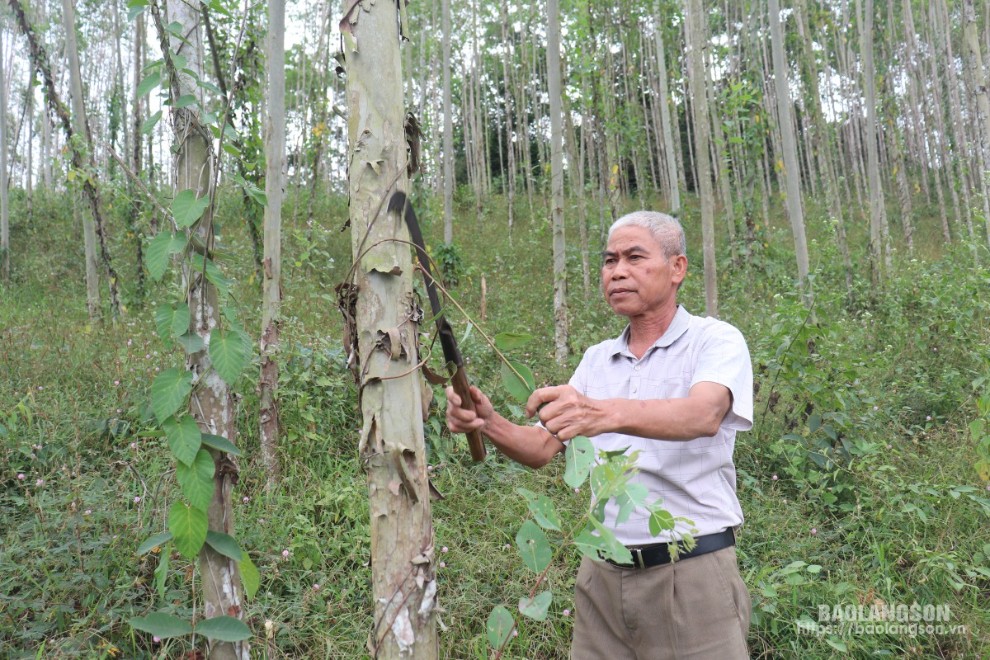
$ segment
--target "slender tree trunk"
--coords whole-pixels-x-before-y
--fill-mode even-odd
[[[670,109],[672,104],[672,100],[669,91],[665,51],[661,24],[655,26],[655,35],[658,64],[658,81],[659,85],[662,128],[667,182],[670,192],[670,209],[672,214],[678,214],[681,208],[680,189],[680,182],[681,176],[678,172],[676,152],[680,147],[679,139],[675,142],[674,133]],[[655,4],[655,11],[659,17],[659,0]]]
[[[213,219],[215,190],[213,136],[202,122],[199,108],[203,106],[203,93],[195,81],[204,77],[201,3],[176,2],[168,4],[166,16],[161,16],[157,3],[153,3],[151,9],[169,76],[170,113],[174,141],[172,149],[176,193],[192,190],[197,198],[207,198],[211,200],[201,218],[191,227],[192,243],[199,245],[200,266],[196,266],[194,259],[184,263],[183,279],[190,316],[189,332],[199,336],[208,347],[214,331],[221,330],[220,296],[216,287],[205,275],[205,260],[212,260],[215,238]],[[208,349],[187,355],[186,368],[194,375],[189,410],[202,432],[220,436],[233,443],[236,439],[236,412],[231,388],[213,367]],[[239,563],[204,544],[198,556],[204,601],[203,615],[208,618],[226,615],[244,619],[244,600]],[[238,479],[239,469],[231,454],[211,450],[215,465],[214,494],[207,511],[208,530],[233,535],[234,521],[232,490]],[[209,646],[209,660],[249,660],[249,643],[212,640]],[[175,22],[183,27],[182,38],[166,32],[163,26]],[[179,108],[176,101],[184,96],[195,97],[200,102]],[[186,59],[182,71],[175,71],[174,59],[177,55]]]
[[[507,189],[508,226],[510,236],[514,221],[514,210],[516,190],[516,179],[517,169],[515,156],[516,152],[514,141],[513,79],[511,75],[511,61],[514,40],[510,38],[507,0],[502,0],[500,4],[501,30],[503,42],[503,55],[502,59],[503,77],[503,96],[504,100],[507,170],[503,172]]]
[[[880,175],[880,167],[878,149],[878,127],[873,49],[873,0],[865,0],[865,9],[861,13],[860,33],[861,53],[863,61],[863,80],[865,100],[864,114],[869,190],[870,249],[872,281],[875,287],[883,284],[888,269],[889,251],[884,249],[885,202]],[[858,5],[864,0],[857,0]]]
[[[706,27],[706,15],[702,0],[689,0],[685,18],[690,93],[693,117],[696,167],[696,188],[700,197],[703,243],[706,312],[708,316],[718,317],[718,301],[714,227],[714,205],[709,148],[711,126],[707,98],[703,51],[707,44]]]
[[[372,657],[392,659],[434,659],[438,654],[435,614],[437,582],[435,574],[433,536],[423,428],[421,381],[418,372],[418,305],[413,289],[413,269],[408,246],[394,239],[409,240],[403,224],[386,216],[387,201],[395,190],[408,191],[406,151],[403,135],[402,74],[395,4],[379,2],[373,5],[356,0],[349,2],[340,26],[345,38],[346,96],[348,100],[349,211],[356,292],[352,337],[356,337],[359,360],[359,388],[363,421],[359,452],[368,474],[371,522],[371,554],[374,625],[369,643]]]
[[[973,0],[964,0],[964,40],[967,53],[967,62],[976,103],[978,121],[974,129],[978,137],[977,147],[979,154],[977,161],[982,165],[977,171],[982,193],[983,211],[988,242],[990,245],[990,93],[988,93],[988,81],[981,52],[976,13]]]
[[[264,233],[262,323],[260,344],[261,370],[259,385],[260,413],[260,444],[268,491],[273,491],[278,484],[280,469],[277,450],[280,430],[278,396],[279,371],[278,352],[280,344],[281,270],[281,211],[284,181],[285,141],[285,0],[270,0],[268,7],[268,99],[266,121],[266,200],[264,223]]]
[[[451,96],[451,49],[452,43],[450,7],[451,0],[442,0],[443,60],[443,176],[444,242],[449,245],[453,242],[453,214],[454,170],[453,121],[452,115],[453,107]]]
[[[7,145],[8,139],[7,118],[7,87],[8,73],[3,56],[3,32],[0,28],[0,277],[5,284],[10,281],[10,247],[8,193],[8,154]],[[32,93],[32,89],[28,89],[28,94]],[[30,149],[30,140],[27,147]]]
[[[546,57],[551,133],[551,209],[553,244],[553,270],[555,345],[555,356],[558,364],[564,364],[568,356],[568,324],[567,301],[566,252],[564,224],[564,192],[561,65],[560,56],[560,11],[559,0],[547,0],[548,25]]]
[[[798,277],[806,306],[811,307],[812,293],[808,278],[809,270],[808,252],[800,190],[800,174],[791,109],[788,75],[788,67],[785,57],[784,40],[780,17],[779,0],[769,0],[769,21],[771,33],[775,91],[783,150],[784,169],[783,173],[786,187],[786,206],[794,240],[798,271]]]

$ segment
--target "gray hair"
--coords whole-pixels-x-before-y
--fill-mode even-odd
[[[634,226],[643,227],[650,231],[653,236],[661,246],[665,257],[670,259],[676,256],[687,254],[685,234],[679,221],[675,218],[664,213],[641,210],[624,215],[615,221],[608,230],[608,239],[610,240],[614,231],[623,227]]]

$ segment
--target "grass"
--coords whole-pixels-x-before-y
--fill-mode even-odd
[[[974,381],[987,373],[990,332],[990,271],[974,265],[968,247],[941,245],[935,218],[917,220],[917,257],[900,252],[882,292],[871,289],[861,253],[852,296],[848,295],[829,224],[814,216],[809,219],[816,295],[815,319],[809,319],[793,283],[793,256],[787,225],[776,215],[744,258],[731,259],[729,246],[720,244],[719,283],[722,316],[740,327],[750,344],[757,374],[756,427],[736,440],[740,496],[747,519],[739,547],[740,564],[755,603],[750,649],[756,658],[902,657],[917,658],[984,657],[990,652],[990,538],[990,494],[974,472],[975,451],[966,427],[976,414]],[[127,619],[165,605],[187,614],[197,605],[192,565],[174,557],[163,603],[152,586],[158,555],[135,556],[136,544],[162,527],[173,480],[164,443],[147,424],[148,384],[158,370],[181,363],[154,335],[153,303],[136,297],[129,241],[119,235],[112,247],[123,281],[127,315],[117,323],[92,324],[86,316],[79,238],[63,198],[37,196],[30,218],[14,199],[14,281],[0,290],[0,653],[10,657],[175,657],[189,649],[185,642],[156,643],[128,627]],[[369,524],[365,480],[356,456],[359,419],[353,382],[344,365],[333,286],[345,277],[350,262],[342,199],[319,199],[318,226],[308,227],[290,204],[286,214],[282,391],[284,477],[277,492],[265,493],[256,437],[254,376],[239,384],[239,444],[245,451],[236,495],[237,534],[263,575],[261,587],[248,612],[256,657],[354,658],[364,656],[371,625]],[[532,578],[511,545],[527,510],[517,486],[550,495],[567,520],[576,520],[587,500],[564,486],[560,463],[536,473],[494,456],[482,465],[471,464],[463,438],[450,438],[435,415],[427,422],[433,482],[446,497],[433,505],[440,586],[442,658],[488,657],[485,621],[496,604],[514,605],[532,587]],[[538,338],[517,356],[533,369],[540,384],[564,380],[586,347],[622,329],[593,290],[582,300],[576,230],[569,229],[572,358],[561,367],[552,358],[550,227],[544,217],[519,214],[511,235],[506,231],[504,201],[494,197],[477,217],[465,209],[454,232],[461,271],[453,293],[486,332],[525,331]],[[798,622],[814,628],[820,607],[879,604],[948,606],[957,629],[941,633],[838,631],[802,634]],[[548,575],[555,597],[546,623],[522,622],[509,657],[565,658],[569,644],[576,552],[564,550]],[[221,211],[225,269],[234,280],[245,328],[260,325],[250,245],[235,201],[225,199]],[[455,317],[472,378],[505,410],[515,411],[499,384],[497,362],[476,331]],[[692,269],[681,299],[696,314],[704,310],[698,224],[691,208],[685,215]],[[422,213],[428,241],[439,246],[441,226],[434,214]],[[485,319],[480,318],[482,278],[486,282]],[[151,285],[151,300],[174,283]],[[851,242],[862,246],[861,228],[851,227]]]

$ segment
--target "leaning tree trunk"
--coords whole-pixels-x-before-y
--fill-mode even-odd
[[[788,78],[788,72],[778,0],[769,0],[769,15],[772,44],[771,44],[774,75],[775,92],[778,114],[778,125],[782,140],[785,184],[786,188],[786,207],[792,230],[800,285],[805,303],[810,309],[812,294],[808,278],[809,270],[809,260],[800,190],[800,167],[798,162],[791,107]]]
[[[706,20],[702,0],[690,0],[685,15],[685,34],[687,43],[690,93],[693,119],[696,167],[696,189],[700,198],[703,241],[704,271],[706,310],[707,316],[718,317],[718,301],[714,227],[714,205],[709,146],[711,128],[707,98],[706,83],[707,72],[704,67],[703,49],[706,42]]]
[[[979,156],[977,160],[982,166],[977,171],[982,193],[984,216],[988,242],[990,242],[990,92],[988,92],[988,81],[981,52],[976,13],[973,0],[966,0],[964,8],[964,39],[969,70],[978,112],[979,121],[974,129],[979,137],[978,144]]]
[[[268,52],[268,98],[266,124],[266,199],[264,226],[263,290],[262,326],[260,348],[262,364],[259,386],[260,410],[260,444],[268,491],[274,490],[280,473],[277,451],[279,432],[278,388],[279,368],[277,357],[280,339],[281,271],[281,215],[285,137],[285,54],[284,43],[285,21],[285,0],[270,0],[268,8],[269,19]]]
[[[397,190],[408,191],[406,143],[403,134],[403,91],[396,5],[382,2],[372,4],[350,0],[340,24],[343,36],[348,108],[349,209],[356,291],[351,332],[359,360],[359,388],[363,421],[359,452],[368,477],[371,521],[371,552],[374,622],[370,643],[372,656],[380,658],[437,658],[438,642],[435,628],[436,582],[431,514],[424,443],[421,381],[418,370],[418,319],[421,314],[413,288],[413,270],[405,225],[386,213],[388,198]]]
[[[172,147],[176,193],[193,190],[197,199],[207,198],[211,200],[202,216],[191,228],[191,245],[197,245],[197,259],[187,260],[182,271],[190,317],[189,333],[200,337],[205,348],[187,357],[186,367],[193,375],[193,390],[188,409],[202,431],[234,442],[236,438],[236,413],[231,388],[214,367],[207,348],[221,330],[220,297],[217,287],[207,276],[206,260],[212,260],[215,235],[213,222],[214,170],[213,136],[202,121],[199,108],[203,106],[203,94],[190,72],[203,79],[201,10],[199,2],[169,3],[165,21],[182,25],[182,38],[165,33],[156,4],[151,7],[168,70],[172,128],[175,141]],[[204,604],[203,615],[207,618],[227,615],[241,619],[245,618],[243,589],[238,562],[216,551],[207,542],[201,549],[199,559]],[[209,530],[233,536],[234,516],[231,493],[240,471],[231,455],[210,449],[215,465],[213,497],[207,511]],[[249,643],[210,640],[209,660],[249,659]],[[176,54],[186,59],[182,72],[176,72],[174,62]],[[199,102],[181,107],[177,101],[184,96],[196,98]]]

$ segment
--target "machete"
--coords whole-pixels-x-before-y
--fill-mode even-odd
[[[470,394],[469,383],[462,356],[458,348],[452,327],[444,317],[436,285],[436,280],[415,213],[404,192],[396,191],[389,200],[388,212],[397,214],[405,220],[417,254],[431,308],[435,321],[445,360],[451,375],[451,385],[462,401],[462,407],[474,411],[474,401]],[[486,455],[485,445],[479,431],[473,431],[467,434],[472,459],[477,462],[482,461]]]

